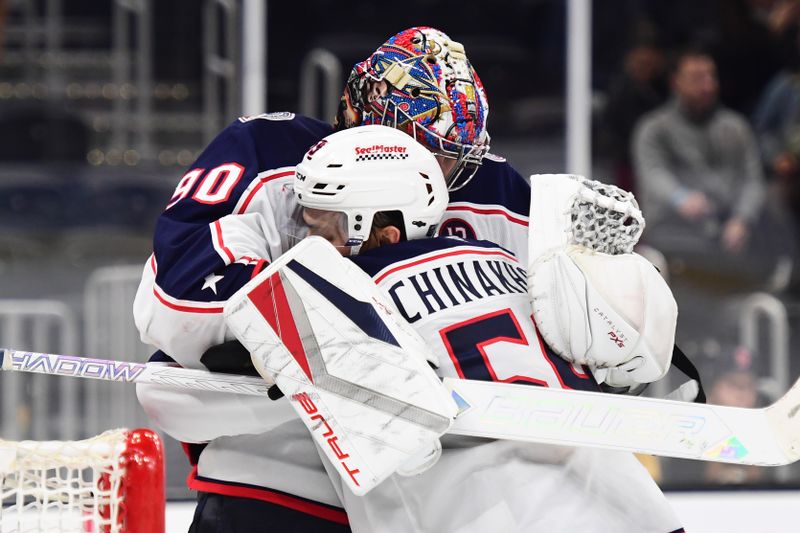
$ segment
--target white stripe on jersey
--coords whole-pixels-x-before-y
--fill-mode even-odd
[[[447,212],[468,212],[481,215],[496,215],[501,216],[512,223],[527,227],[529,223],[529,217],[514,212],[502,205],[496,204],[478,204],[467,202],[451,202],[446,209]]]
[[[235,260],[233,253],[224,242],[223,232],[220,220],[216,220],[209,225],[211,233],[211,239],[214,248],[226,265],[233,263]]]

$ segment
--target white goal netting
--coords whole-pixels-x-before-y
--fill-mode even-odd
[[[0,512],[0,533],[62,532],[123,533],[153,531],[159,527],[157,517],[155,522],[144,514],[161,512],[161,527],[163,531],[163,463],[159,437],[148,430],[111,430],[92,438],[79,441],[0,441],[0,493],[3,497]],[[146,490],[148,495],[145,505],[153,504],[153,509],[142,509],[142,495]],[[141,475],[142,466],[147,470],[155,470],[155,475]],[[153,438],[158,442],[154,451]]]

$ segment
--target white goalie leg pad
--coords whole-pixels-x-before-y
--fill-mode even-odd
[[[559,356],[574,363],[587,365],[593,369],[609,369],[604,380],[615,387],[655,381],[665,375],[670,365],[677,321],[677,305],[668,286],[653,266],[638,254],[609,255],[593,252],[578,245],[540,257],[531,267],[529,281],[535,321],[544,340]]]
[[[341,475],[346,485],[357,495],[364,494],[420,452],[436,448],[438,437],[448,430],[457,412],[457,405],[426,360],[433,357],[424,342],[399,315],[368,276],[338,253],[326,240],[312,236],[298,244],[240,290],[225,306],[226,321],[235,335],[251,353],[254,365],[265,380],[274,380],[306,425],[324,453]]]

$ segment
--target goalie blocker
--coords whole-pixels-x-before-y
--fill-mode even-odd
[[[250,352],[256,369],[268,381],[274,381],[289,400],[319,446],[354,494],[362,495],[402,467],[412,473],[432,464],[438,457],[439,448],[438,437],[449,430],[458,408],[427,361],[432,355],[418,335],[397,315],[368,276],[341,256],[332,245],[320,237],[309,237],[293,248],[236,293],[225,306],[226,321],[236,336]]]

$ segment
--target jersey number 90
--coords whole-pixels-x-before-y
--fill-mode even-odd
[[[218,204],[228,200],[234,188],[244,173],[244,167],[234,162],[228,162],[207,171],[201,168],[193,169],[183,176],[176,188],[170,201],[166,207],[167,210],[194,191],[191,198],[199,203],[208,204]]]

